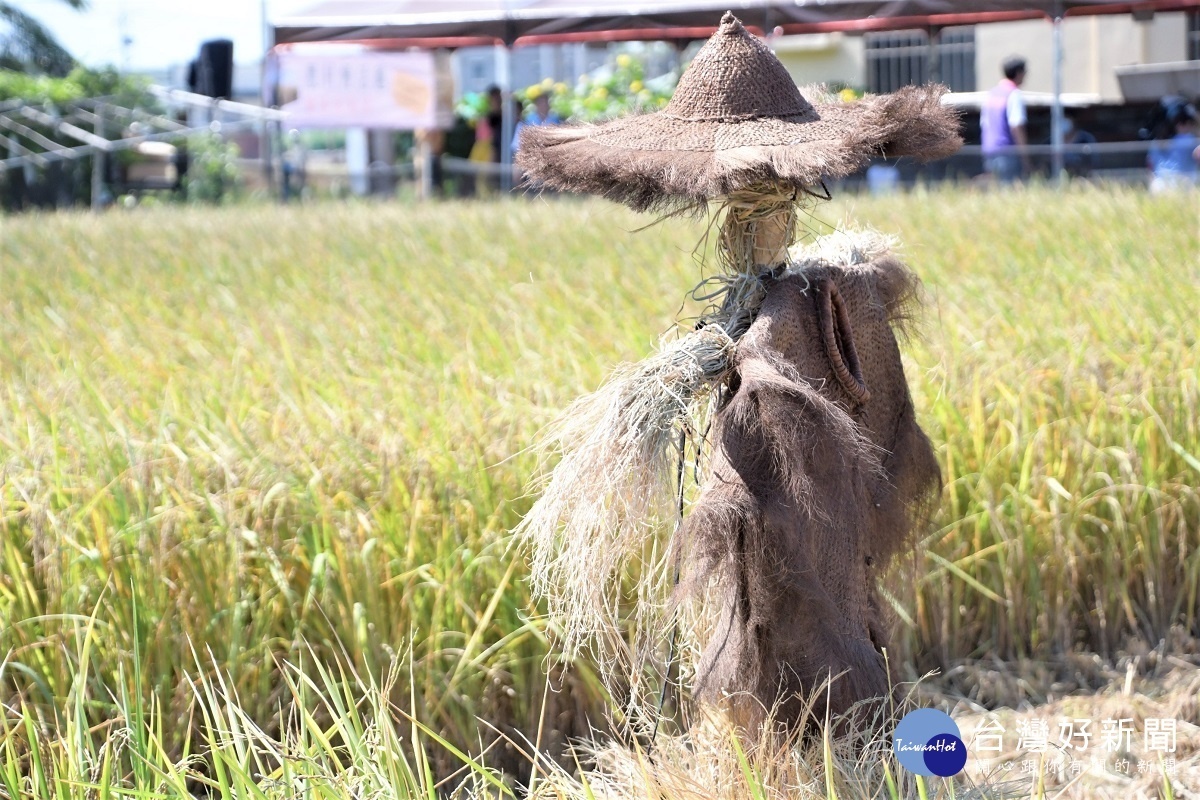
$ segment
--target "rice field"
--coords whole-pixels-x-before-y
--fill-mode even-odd
[[[563,200],[466,204],[195,208],[0,218],[0,798],[440,796],[464,778],[494,797],[529,779],[534,745],[552,753],[602,719],[606,698],[588,663],[562,664],[552,657],[554,632],[527,593],[525,561],[506,535],[529,506],[536,434],[572,397],[595,388],[615,363],[639,359],[691,309],[683,297],[703,276],[705,222],[673,219],[640,231],[648,220],[603,203]],[[1088,690],[1077,659],[1153,672],[1169,656],[1195,669],[1200,620],[1200,222],[1195,197],[1154,197],[1129,189],[1037,189],[992,195],[952,189],[888,198],[841,198],[816,210],[810,227],[824,232],[848,220],[894,234],[928,290],[924,320],[906,355],[918,418],[936,445],[946,488],[917,559],[895,582],[898,657],[908,678],[939,669],[938,687],[986,708],[1048,699],[1036,681],[993,679],[1005,664]],[[816,796],[870,797],[830,751],[815,753]],[[751,798],[757,766],[731,759]],[[875,784],[882,796],[907,795],[890,773]]]

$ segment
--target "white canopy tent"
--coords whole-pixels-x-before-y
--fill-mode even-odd
[[[451,47],[493,43],[507,48],[529,44],[578,41],[681,40],[705,38],[714,31],[722,11],[731,10],[756,32],[793,34],[840,31],[876,31],[921,28],[935,31],[948,26],[1043,18],[1053,23],[1053,82],[1055,99],[1052,117],[1053,172],[1061,175],[1063,134],[1062,73],[1063,52],[1062,21],[1065,16],[1107,14],[1149,14],[1160,11],[1200,8],[1200,0],[892,0],[885,2],[861,0],[559,0],[327,0],[304,12],[277,20],[273,27],[276,46],[302,42],[350,41],[384,47]],[[510,148],[507,141],[503,150],[507,164]]]
[[[725,10],[733,10],[747,26],[762,32],[803,33],[830,31],[857,31],[939,27],[1033,18],[1059,18],[1068,15],[1165,11],[1200,7],[1200,0],[909,0],[874,1],[855,0],[586,0],[327,0],[304,12],[274,22],[275,44],[308,41],[405,41],[426,46],[457,46],[462,43],[496,43],[512,46],[537,43],[637,39],[707,38]]]

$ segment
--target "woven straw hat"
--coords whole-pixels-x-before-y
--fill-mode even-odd
[[[944,86],[907,87],[895,93],[844,103],[823,95],[811,103],[801,93],[777,57],[729,11],[714,34],[697,54],[665,109],[654,113],[628,116],[595,126],[542,126],[524,128],[518,162],[531,181],[564,190],[599,194],[638,209],[684,207],[766,183],[800,188],[817,186],[822,179],[843,177],[859,170],[873,157],[914,156],[926,160],[947,156],[961,146],[957,114],[940,103]]]

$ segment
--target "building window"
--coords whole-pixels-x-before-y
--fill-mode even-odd
[[[939,73],[939,81],[945,84],[953,91],[974,91],[978,89],[975,68],[976,61],[975,40],[975,31],[973,27],[944,29],[941,34],[938,45]]]
[[[1192,11],[1187,13],[1187,56],[1188,60],[1200,60],[1200,11]]]
[[[867,34],[865,39],[867,68],[867,89],[873,93],[892,92],[904,86],[936,82],[945,84],[953,91],[976,91],[975,60],[975,35],[973,27],[944,28],[931,50],[928,32],[919,30]]]

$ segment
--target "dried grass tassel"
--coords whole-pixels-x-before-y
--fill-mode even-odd
[[[717,324],[697,329],[662,347],[659,352],[637,364],[621,366],[598,391],[574,401],[551,427],[541,445],[544,451],[563,453],[538,500],[515,531],[532,549],[531,584],[535,595],[546,599],[550,615],[560,627],[562,649],[569,657],[589,642],[600,664],[611,663],[622,651],[618,631],[621,602],[621,577],[634,561],[662,561],[661,554],[646,555],[646,544],[659,523],[672,516],[672,462],[677,453],[676,433],[728,371],[735,341]],[[662,564],[641,563],[633,625],[639,630],[662,615],[666,571]]]

